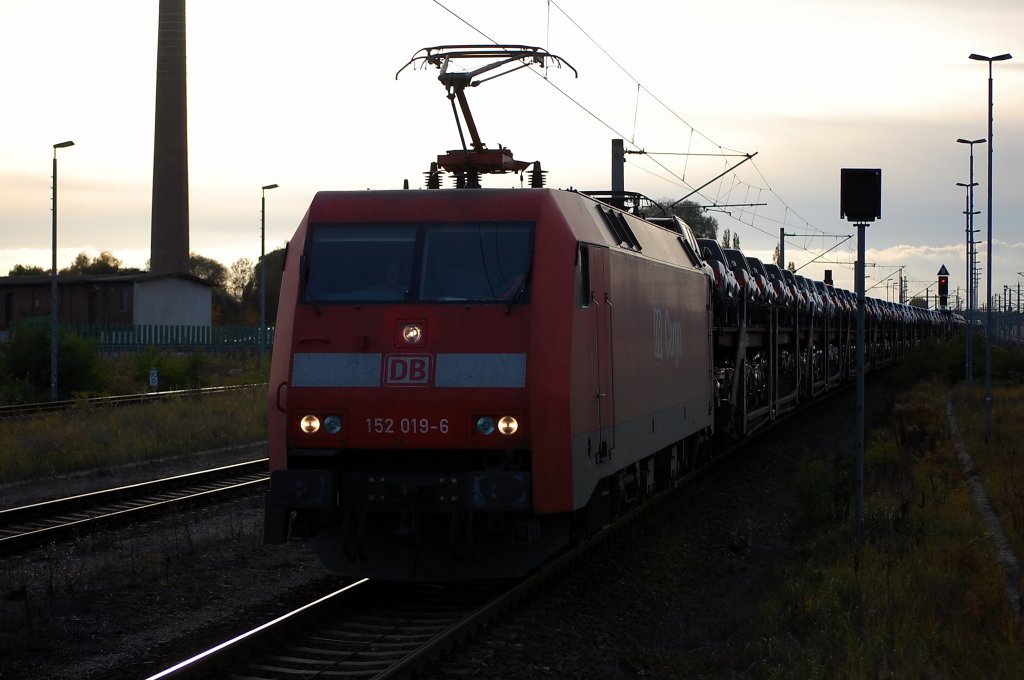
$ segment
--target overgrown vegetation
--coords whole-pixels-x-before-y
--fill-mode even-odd
[[[212,395],[186,395],[175,400],[113,407],[90,405],[83,399],[71,410],[7,420],[0,429],[0,484],[31,478],[63,474],[93,468],[107,469],[121,465],[266,439],[266,390],[260,386],[243,391]],[[215,385],[258,385],[262,380],[254,357],[207,356],[201,353],[173,354],[150,348],[140,353],[114,357],[101,357],[92,346],[79,347],[77,355],[67,348],[59,367],[67,366],[70,373],[60,372],[60,379],[76,398],[101,394],[135,394],[147,392],[150,369],[158,369],[161,390],[187,389]],[[35,383],[27,373],[24,379],[6,377],[0,394],[16,403],[48,400],[49,357],[39,358],[39,347],[22,346],[20,338],[8,344],[2,358],[35,373]]]
[[[159,377],[159,390],[189,389],[208,386],[256,383],[265,381],[259,372],[256,358],[246,355],[207,355],[202,352],[172,353],[150,347],[140,352],[113,356],[102,355],[95,340],[60,331],[58,335],[58,399],[111,395],[133,394],[148,391],[150,370],[157,369]],[[0,344],[0,404],[20,404],[44,402],[50,400],[50,325],[42,319],[32,319],[21,323],[9,342]]]
[[[0,484],[26,479],[56,475],[89,469],[107,469],[125,464],[143,462],[168,456],[175,456],[266,439],[266,391],[259,386],[245,391],[201,396],[186,396],[170,401],[112,407],[84,405],[69,411],[44,414],[31,418],[5,421],[0,431]]]
[[[914,355],[892,377],[902,385],[912,376],[933,375],[899,395],[887,428],[875,432],[866,446],[864,545],[858,550],[853,540],[853,504],[849,465],[829,457],[804,460],[796,483],[804,517],[791,560],[780,571],[757,611],[736,624],[747,628],[749,642],[734,670],[736,676],[778,678],[938,678],[961,677],[994,678],[1024,677],[1024,645],[1004,590],[1005,577],[972,499],[948,431],[946,408],[951,382],[964,378],[964,344],[930,345]],[[983,431],[981,389],[957,388],[955,404],[958,424],[1017,555],[1023,555],[1024,499],[1019,485],[1024,476],[1019,442],[1024,438],[1024,356],[1000,348],[993,352],[993,373],[1000,386],[994,390],[993,435],[987,444],[978,434]],[[974,364],[983,373],[984,354]]]
[[[0,345],[0,403],[29,403],[49,400],[51,374],[50,353],[50,328],[45,319],[31,319],[20,324],[18,330],[7,343]],[[109,367],[100,361],[97,343],[93,340],[82,338],[71,333],[59,332],[57,345],[58,357],[58,384],[66,395],[83,392],[102,393],[107,389],[110,380]]]
[[[94,467],[101,468],[266,439],[266,391],[259,387],[242,392],[202,397],[192,395],[169,402],[113,407],[89,406],[85,397],[145,393],[149,388],[150,370],[158,370],[160,390],[180,390],[219,385],[255,385],[263,382],[257,358],[247,354],[233,355],[164,352],[151,347],[139,352],[113,356],[101,355],[94,341],[61,332],[58,338],[58,372],[59,398],[81,400],[75,409],[28,418],[5,420],[0,431],[0,484],[33,477],[67,473]],[[41,319],[23,322],[9,342],[0,345],[0,404],[48,402],[50,395],[50,326]]]
[[[935,340],[925,341],[919,351],[910,354],[886,377],[896,384],[906,385],[914,383],[923,376],[933,376],[951,387],[966,379],[966,342],[964,334],[960,334],[950,341],[940,343]],[[992,345],[992,375],[998,380],[1016,383],[1024,382],[1024,352],[999,345]],[[978,386],[984,381],[985,360],[985,346],[983,333],[977,332],[974,337],[972,345],[973,365],[973,379]]]
[[[970,452],[976,470],[983,480],[990,499],[999,512],[1003,530],[1006,534],[1012,550],[1019,559],[1024,559],[1024,392],[1018,379],[1016,385],[998,384],[993,387],[991,436],[988,442],[985,441],[983,386],[977,382],[972,390],[962,387],[955,392],[954,401],[958,426],[966,447]]]

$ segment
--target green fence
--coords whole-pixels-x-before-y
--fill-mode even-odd
[[[259,347],[259,326],[192,326],[170,325],[108,325],[102,324],[80,325],[61,325],[62,328],[82,337],[94,338],[99,341],[101,350],[110,351],[141,349],[150,346],[186,350],[226,351],[241,350],[257,351]],[[266,348],[272,348],[275,328],[269,326],[266,330]]]

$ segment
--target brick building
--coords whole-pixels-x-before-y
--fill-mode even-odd
[[[126,275],[67,275],[58,277],[58,321],[62,324],[160,325],[211,326],[213,285],[191,274],[164,274],[142,273]],[[0,277],[0,341],[6,340],[9,332],[21,319],[29,317],[49,317],[51,297],[50,276]]]

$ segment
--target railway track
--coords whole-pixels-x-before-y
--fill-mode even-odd
[[[499,581],[450,584],[394,584],[362,579],[307,605],[227,641],[152,676],[150,680],[166,678],[231,678],[237,680],[270,680],[278,678],[347,677],[382,679],[403,677],[426,666],[491,617],[499,614],[525,584]]]
[[[57,540],[165,513],[172,509],[211,502],[265,488],[268,482],[267,458],[227,466],[22,506],[0,510],[0,554],[16,553]]]
[[[323,677],[346,677],[385,680],[412,677],[423,671],[516,604],[566,572],[572,565],[655,510],[677,491],[707,473],[742,447],[737,446],[710,460],[680,480],[678,485],[655,494],[609,527],[580,544],[571,547],[533,574],[518,580],[436,584],[392,583],[363,579],[207,649],[152,676],[147,680],[221,678],[236,680],[268,680]]]
[[[84,399],[66,400],[29,404],[9,405],[0,405],[0,420],[10,418],[24,418],[44,413],[64,411],[79,408],[97,406],[117,406],[159,401],[188,397],[200,397],[223,393],[266,388],[266,384],[246,384],[244,385],[221,386],[181,390],[174,390],[124,395],[117,395]]]

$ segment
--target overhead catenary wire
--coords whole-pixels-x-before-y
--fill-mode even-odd
[[[684,187],[691,188],[691,184],[684,179],[689,159],[692,155],[693,135],[698,135],[721,150],[720,156],[753,156],[721,145],[698,130],[640,82],[636,77],[617,60],[554,0],[548,0],[548,6],[556,9],[630,79],[636,83],[638,92],[643,91],[689,129],[689,138],[686,154],[687,158],[682,177],[676,174],[660,163],[656,163],[672,176],[677,178]],[[832,234],[815,226],[803,217],[795,210],[773,189],[756,162],[750,163],[764,183],[764,187],[758,190],[767,190],[784,207],[786,217],[790,212],[804,222],[805,227],[831,237],[843,238],[842,234]],[[766,235],[775,236],[753,224],[755,219],[779,223],[777,220],[761,215],[755,210],[749,213],[749,223],[742,220],[745,211],[741,211],[741,219],[727,213],[729,217]],[[725,202],[720,192],[714,199],[704,196],[713,204]],[[797,248],[806,252],[812,252],[807,248],[798,244],[792,244]],[[734,173],[734,180],[742,182]],[[646,152],[650,157],[653,152]]]
[[[549,6],[554,6],[585,36],[592,42],[641,89],[649,94],[688,127],[692,132],[696,132],[713,144],[713,142],[680,117],[657,98],[623,67],[602,47],[581,28],[578,23],[570,17],[553,1],[549,0]],[[551,80],[530,67],[531,72],[540,77],[551,87],[619,138],[626,140],[631,138],[603,119]],[[462,17],[438,0],[433,0],[434,3],[456,18],[471,29],[493,44],[500,45],[492,37]],[[693,189],[685,180],[659,161],[652,159],[663,170],[673,176],[686,188]],[[735,153],[742,153],[735,150],[728,149]],[[631,140],[630,145],[637,147]],[[725,148],[716,144],[720,148]]]
[[[751,161],[753,155],[721,145],[696,128],[648,88],[554,0],[546,0],[547,8],[545,39],[550,49],[551,21],[551,8],[555,9],[629,79],[636,85],[636,101],[634,106],[632,134],[626,135],[546,76],[546,66],[542,74],[533,68],[528,69],[544,80],[552,88],[617,137],[624,140],[638,151],[643,151],[635,144],[639,115],[639,97],[643,92],[689,130],[686,152],[645,152],[647,158],[671,179],[642,168],[636,164],[632,166],[664,181],[686,189],[712,204],[712,209],[715,205],[733,202],[723,196],[721,182],[717,194],[713,197],[702,193],[686,179],[690,157],[700,155],[727,157],[745,156],[763,184],[760,188],[739,178],[733,167],[732,185],[724,195],[728,197],[742,184],[748,194],[755,189],[759,195],[766,191],[784,208],[784,218],[780,220],[758,212],[756,208],[752,210],[739,210],[739,216],[723,211],[730,219],[776,240],[778,236],[758,226],[754,221],[788,225],[791,214],[802,222],[805,229],[819,232],[822,237],[842,238],[841,242],[801,266],[806,266],[848,240],[844,235],[831,233],[817,227],[801,215],[775,191],[756,162]],[[432,0],[435,4],[493,44],[499,44],[489,35],[446,6],[439,0]],[[681,175],[677,173],[656,158],[659,155],[684,155],[686,159]],[[695,134],[719,150],[718,154],[696,154],[692,152]],[[811,254],[815,252],[809,249],[806,242],[802,245],[794,242],[788,245]],[[720,177],[730,174],[727,169]]]

